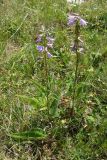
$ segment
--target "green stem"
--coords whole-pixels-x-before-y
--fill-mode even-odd
[[[49,103],[48,105],[49,101],[49,95],[48,90],[49,92],[48,81],[49,81],[48,78],[48,69],[47,58],[47,54],[48,53],[44,52],[44,65],[45,75],[45,79],[46,93],[46,100],[47,98],[46,102],[47,100],[47,106],[46,104],[48,111],[49,114]]]
[[[79,36],[80,27],[78,21],[77,22],[75,28],[75,41],[74,41],[76,52],[76,65],[75,72],[74,83],[73,90],[72,103],[72,109],[74,113],[74,111],[76,96],[76,92],[78,80],[78,73],[79,63],[80,55],[78,51],[79,45],[79,38],[78,40]]]

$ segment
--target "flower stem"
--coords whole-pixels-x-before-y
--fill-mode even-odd
[[[49,103],[48,105],[49,101],[49,95],[48,90],[49,92],[48,80],[49,82],[48,75],[48,67],[47,58],[47,54],[48,53],[44,52],[44,65],[45,75],[45,79],[46,93],[46,102],[47,100],[46,104],[48,111],[49,114]]]
[[[74,40],[75,45],[76,59],[75,75],[74,80],[73,90],[72,103],[72,111],[74,112],[75,103],[76,97],[76,92],[78,80],[78,73],[79,65],[80,53],[78,52],[79,46],[79,41],[80,27],[78,20],[75,27],[75,42]]]

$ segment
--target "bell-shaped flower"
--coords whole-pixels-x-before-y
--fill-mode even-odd
[[[75,16],[70,15],[68,18],[68,23],[66,24],[71,25],[75,24],[75,23],[77,19],[77,17]]]
[[[78,20],[81,26],[86,26],[88,22],[81,18],[80,16],[76,15],[69,15],[68,18],[68,23],[67,23],[69,26],[74,25]]]
[[[46,53],[48,58],[54,57],[53,56],[48,50],[48,49],[52,49],[53,48],[53,44],[55,40],[54,38],[47,36],[46,39],[46,46],[38,45],[36,46],[37,50],[41,53],[44,52],[44,55]],[[42,41],[42,39],[43,35],[42,34],[38,35],[38,36],[36,40],[36,42],[37,44]]]
[[[88,22],[81,18],[80,21],[80,25],[82,26],[86,26]]]
[[[48,58],[52,58],[54,56],[49,52],[47,52],[47,54]]]
[[[51,43],[47,43],[47,47],[49,48],[53,48],[53,44]]]
[[[37,49],[39,52],[43,52],[44,50],[44,46],[37,45]]]
[[[46,37],[47,41],[50,43],[54,43],[55,39],[50,37]]]
[[[55,39],[50,37],[46,37],[47,41],[47,47],[49,48],[53,48],[53,44],[55,40]]]
[[[36,43],[38,43],[42,41],[42,39],[43,35],[41,34],[39,34],[36,39]]]

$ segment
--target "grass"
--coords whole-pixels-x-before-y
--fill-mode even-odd
[[[29,159],[46,160],[56,159],[57,160],[107,160],[107,77],[107,48],[106,44],[107,40],[107,26],[106,22],[107,18],[107,9],[106,0],[102,0],[88,1],[79,5],[69,5],[63,0],[40,0],[25,1],[19,0],[7,0],[3,1],[0,1],[0,80],[0,107],[1,113],[0,117],[1,121],[1,128],[0,135],[1,139],[0,150],[0,160],[25,160]],[[67,15],[70,10],[79,14],[88,21],[88,26],[85,28],[81,28],[81,35],[80,37],[83,41],[85,53],[81,54],[79,68],[79,76],[76,91],[76,95],[74,111],[69,107],[72,103],[73,93],[73,87],[75,75],[75,66],[76,58],[75,54],[71,51],[70,47],[74,40],[74,27],[69,28],[67,25]],[[54,49],[50,51],[55,57],[48,60],[48,108],[47,110],[47,88],[45,78],[45,69],[43,65],[43,61],[38,61],[38,56],[40,55],[36,49],[35,39],[37,35],[43,27],[45,25],[45,31],[49,34],[55,37]]]

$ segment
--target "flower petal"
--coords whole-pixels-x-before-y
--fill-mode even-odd
[[[81,18],[80,19],[80,25],[82,26],[86,26],[88,22]]]
[[[68,23],[66,24],[71,25],[75,24],[76,21],[78,17],[76,16],[69,15],[68,19]]]
[[[51,53],[47,52],[47,54],[48,58],[52,58],[53,56]]]
[[[52,43],[53,44],[55,40],[54,38],[50,37],[47,36],[46,38],[48,42],[48,43]]]
[[[47,43],[47,47],[49,48],[53,48],[53,43]]]
[[[38,43],[42,41],[42,36],[44,35],[40,34],[39,34],[36,39],[36,43]]]
[[[43,52],[44,50],[44,46],[42,46],[38,45],[37,48],[37,49],[39,52]]]

